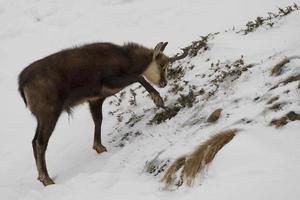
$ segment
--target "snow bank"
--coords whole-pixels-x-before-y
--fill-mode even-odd
[[[235,33],[248,21],[288,5],[292,5],[292,1],[282,0],[251,1],[230,0],[221,2],[216,0],[166,1],[103,0],[75,1],[19,1],[1,0],[0,5],[0,65],[1,117],[2,121],[0,131],[0,199],[115,199],[119,198],[142,199],[193,199],[197,198],[214,199],[299,199],[300,192],[297,186],[300,174],[300,152],[297,144],[299,140],[299,121],[290,122],[280,130],[268,125],[272,119],[280,117],[290,111],[300,112],[298,82],[294,81],[271,90],[270,88],[292,75],[300,73],[300,59],[294,59],[285,66],[282,76],[269,76],[273,66],[286,57],[299,56],[300,44],[300,12],[296,11],[280,20],[271,28],[265,25],[246,35]],[[73,118],[69,120],[67,115],[62,115],[51,139],[47,153],[47,157],[49,172],[57,184],[44,188],[36,179],[37,173],[35,168],[31,145],[35,127],[35,121],[23,104],[17,90],[17,75],[27,65],[35,60],[66,47],[93,41],[110,41],[121,44],[125,41],[135,41],[150,47],[159,41],[168,41],[167,54],[174,54],[192,41],[200,39],[198,36],[216,32],[221,32],[208,42],[208,50],[195,57],[186,59],[175,64],[173,68],[180,66],[187,70],[181,81],[188,81],[189,85],[195,85],[197,92],[203,87],[205,94],[197,96],[192,108],[182,108],[175,117],[158,125],[147,125],[156,113],[160,112],[137,84],[126,89],[126,95],[119,106],[114,105],[118,102],[117,96],[106,100],[104,107],[103,143],[109,151],[98,156],[92,149],[93,124],[86,106],[82,106],[75,110]],[[145,171],[145,165],[155,158],[167,165],[179,157],[192,151],[197,145],[225,128],[238,128],[243,130],[219,152],[203,177],[199,177],[193,188],[181,187],[175,192],[163,191],[159,182],[163,174],[159,173],[155,176]],[[220,84],[218,90],[206,101],[208,93],[216,90],[212,81],[236,61],[242,58],[244,63],[239,66],[253,65],[232,82],[230,77]],[[182,92],[172,95],[168,91],[175,85],[159,90],[163,97],[167,96],[166,105],[172,107],[181,93],[187,94],[189,90],[188,85]],[[209,114],[217,108],[223,108],[220,119],[214,125],[204,122]],[[276,95],[280,96],[276,103],[283,102],[279,110],[270,110],[266,102]],[[131,99],[130,88],[137,92],[137,106],[127,103]],[[132,117],[132,113],[143,118],[134,124],[126,123]],[[118,114],[124,119],[118,121]],[[109,113],[116,110],[114,116]]]

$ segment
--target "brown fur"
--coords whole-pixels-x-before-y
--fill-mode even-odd
[[[19,91],[25,103],[36,118],[38,123],[36,133],[32,142],[34,153],[39,174],[39,178],[45,186],[54,183],[48,174],[45,159],[45,153],[48,142],[60,114],[64,110],[70,113],[72,107],[85,102],[89,102],[91,112],[95,125],[94,140],[94,144],[93,148],[99,153],[107,150],[101,143],[102,104],[105,98],[118,92],[127,86],[133,83],[138,82],[144,86],[146,90],[150,93],[156,105],[163,106],[163,101],[159,94],[142,76],[145,71],[151,71],[145,77],[150,81],[158,74],[154,83],[162,87],[166,86],[166,81],[163,75],[165,69],[168,64],[168,58],[162,52],[168,43],[159,43],[154,50],[132,43],[121,46],[109,43],[95,43],[61,51],[48,56],[33,63],[23,70],[19,76]],[[151,72],[152,68],[157,71]]]
[[[235,135],[237,131],[236,129],[231,129],[219,133],[206,141],[202,144],[193,152],[189,155],[181,157],[174,162],[167,170],[161,181],[165,183],[166,189],[173,185],[179,186],[183,183],[186,182],[188,186],[191,186],[196,176],[203,171],[208,164],[212,161],[219,150],[226,144],[232,140]],[[182,169],[180,176],[179,181],[175,182],[179,178],[176,178],[176,174],[179,169]]]
[[[140,73],[143,71],[152,60],[152,51],[133,44],[128,45],[123,48],[116,45],[105,43],[95,43],[77,48],[64,50],[60,52],[53,54],[35,62],[25,69],[22,72],[19,77],[19,87],[21,91],[25,86],[50,90],[42,93],[43,97],[56,95],[55,100],[63,104],[63,108],[67,110],[83,98],[100,95],[100,92],[103,82],[102,80],[112,75],[121,75],[129,71]],[[137,64],[139,68],[134,68]],[[140,56],[137,60],[136,56]]]

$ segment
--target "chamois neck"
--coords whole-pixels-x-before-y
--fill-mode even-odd
[[[146,69],[148,65],[152,62],[153,54],[153,50],[134,43],[128,43],[123,46],[124,50],[128,53],[128,56],[131,62],[130,71],[138,73],[143,73]]]

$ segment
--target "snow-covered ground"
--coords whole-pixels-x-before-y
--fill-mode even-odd
[[[295,81],[270,90],[275,85],[293,75],[300,74],[300,59],[296,57],[284,66],[282,74],[278,76],[270,76],[271,69],[285,57],[300,56],[300,11],[296,11],[276,21],[272,27],[265,25],[246,35],[235,33],[249,21],[259,16],[266,16],[269,11],[277,12],[278,8],[290,5],[298,1],[278,0],[229,0],[225,1],[209,0],[193,0],[187,1],[177,0],[153,1],[139,0],[109,0],[67,1],[51,0],[44,1],[34,0],[0,0],[0,67],[1,115],[0,138],[0,199],[104,199],[192,199],[198,198],[211,199],[300,199],[300,191],[297,183],[300,178],[299,121],[290,122],[279,130],[268,124],[272,119],[281,117],[290,111],[300,112],[300,96],[299,81]],[[174,64],[173,69],[182,65],[186,72],[180,83],[188,80],[188,84],[179,94],[170,94],[169,89],[174,86],[174,80],[170,82],[170,86],[159,90],[163,97],[168,97],[164,104],[172,107],[179,95],[188,93],[188,85],[195,85],[195,92],[203,88],[206,93],[197,96],[192,108],[182,108],[175,117],[158,125],[147,124],[159,110],[154,109],[154,105],[143,89],[136,84],[127,89],[120,106],[116,106],[118,97],[110,97],[104,105],[104,117],[102,133],[103,143],[109,151],[99,155],[92,150],[93,130],[93,123],[86,105],[79,106],[69,120],[66,114],[62,115],[51,138],[47,152],[48,169],[56,184],[46,187],[36,180],[37,174],[31,144],[35,129],[35,120],[25,106],[17,91],[17,76],[22,69],[37,59],[64,48],[96,41],[108,41],[120,44],[127,41],[133,41],[151,47],[160,41],[169,41],[165,54],[174,55],[181,48],[200,38],[199,36],[216,32],[221,32],[208,40],[208,50],[192,58],[187,58]],[[219,152],[203,176],[199,177],[192,188],[183,186],[174,191],[165,191],[160,181],[163,172],[155,176],[146,172],[147,163],[154,160],[161,161],[173,161],[182,155],[193,151],[195,147],[210,136],[228,128],[236,128],[240,130],[235,138]],[[209,91],[214,91],[215,87],[212,83],[220,73],[235,69],[234,63],[242,57],[241,68],[252,65],[235,80],[235,76],[226,78],[211,97],[207,98]],[[205,120],[209,114],[217,108],[223,109],[220,119],[214,124],[207,124]],[[279,99],[274,103],[283,103],[279,110],[269,109],[273,104],[267,105],[266,102],[278,95]],[[129,105],[131,87],[137,94],[136,105]],[[132,116],[137,116],[138,122],[134,124],[127,123]]]

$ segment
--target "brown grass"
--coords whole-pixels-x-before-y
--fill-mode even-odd
[[[288,112],[286,116],[290,119],[289,120],[293,121],[298,120],[300,120],[300,114],[295,113],[294,111],[290,111],[289,114]]]
[[[282,107],[287,103],[284,102],[280,102],[282,103],[276,103],[274,104],[270,107],[269,108],[270,110],[277,111],[281,109],[282,109]]]
[[[172,186],[179,186],[185,182],[189,186],[191,186],[196,176],[202,172],[209,163],[213,160],[215,156],[222,147],[233,139],[237,131],[236,129],[232,129],[223,131],[209,139],[198,147],[197,147],[195,151],[188,155],[181,157],[174,162],[167,170],[161,181],[165,184],[166,188],[170,188]],[[179,179],[177,172],[181,169]]]
[[[265,104],[271,104],[279,99],[279,96],[276,96],[272,98]]]
[[[284,59],[274,66],[271,71],[271,75],[273,76],[277,76],[281,74],[282,73],[282,69],[285,65],[286,64],[290,62],[291,61],[287,58],[284,58]]]
[[[285,115],[284,117],[282,117],[278,119],[273,119],[270,123],[270,124],[276,126],[274,127],[279,128],[284,126],[288,123],[288,119]]]
[[[270,125],[274,125],[277,129],[278,128],[285,126],[289,121],[293,121],[300,120],[300,114],[297,113],[293,111],[291,111],[284,116],[278,119],[273,119],[270,123]]]
[[[219,118],[221,114],[222,110],[220,107],[219,109],[217,109],[212,113],[210,115],[207,120],[207,122],[211,123],[216,122]]]
[[[284,85],[285,85],[291,82],[298,81],[300,80],[300,74],[293,76],[291,76],[282,82]]]
[[[176,176],[176,172],[184,166],[186,159],[186,157],[184,156],[182,157],[181,157],[176,160],[171,165],[167,170],[161,181],[164,182],[167,187],[171,185],[180,185],[177,183],[175,183],[177,177]]]
[[[269,91],[274,89],[278,87],[280,84],[287,85],[287,84],[292,82],[299,81],[300,79],[300,74],[292,76],[291,76],[286,79],[278,84],[269,89]],[[298,86],[299,88],[299,85]]]

